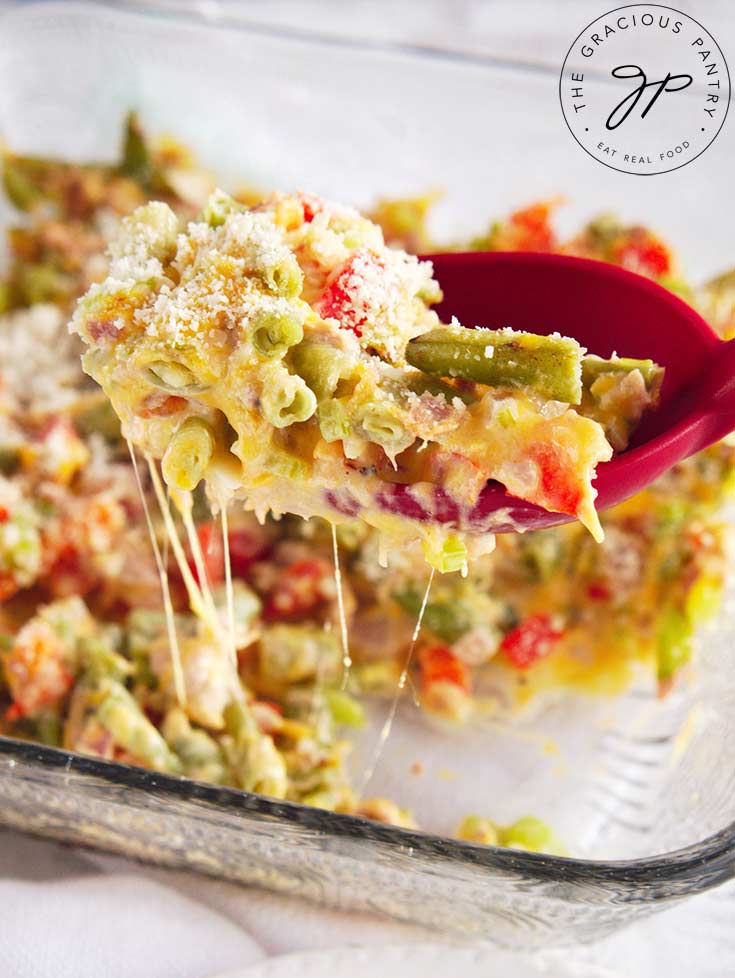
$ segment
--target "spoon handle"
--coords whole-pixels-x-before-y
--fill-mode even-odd
[[[696,434],[694,442],[688,454],[692,454],[718,441],[735,430],[735,338],[718,345],[710,360],[706,370],[694,392],[695,400],[692,406],[691,419],[696,424]]]

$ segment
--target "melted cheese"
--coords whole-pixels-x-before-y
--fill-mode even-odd
[[[389,738],[396,715],[399,700],[405,689],[409,678],[409,669],[420,633],[433,582],[435,572],[432,567],[423,597],[412,636],[411,643],[403,665],[387,716],[379,734],[375,749],[363,775],[358,792],[358,797],[364,795],[365,790],[375,771]]]
[[[148,533],[152,548],[160,582],[168,638],[172,664],[172,670],[176,695],[180,705],[185,709],[187,702],[186,688],[180,650],[176,629],[175,618],[170,592],[168,574],[166,568],[166,558],[162,556],[156,537],[150,512],[140,476],[138,465],[133,446],[128,440],[127,444],[144,513]]]

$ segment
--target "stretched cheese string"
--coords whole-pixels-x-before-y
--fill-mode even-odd
[[[191,610],[209,629],[213,636],[221,636],[221,626],[216,616],[207,606],[200,589],[190,569],[173,520],[171,514],[166,505],[166,498],[161,480],[155,462],[151,456],[145,455],[149,469],[154,490],[177,566],[186,588]]]
[[[203,583],[203,588],[199,586],[190,569],[173,519],[166,503],[167,499],[157,465],[151,456],[145,455],[155,493],[163,516],[164,524],[177,566],[185,585],[191,610],[209,632],[217,648],[223,650],[228,649],[227,640],[208,584],[201,546],[191,514],[191,499],[187,501],[175,497],[183,495],[179,491],[172,495],[182,517],[197,571]],[[230,683],[233,696],[240,701],[244,697],[236,664],[232,662],[232,657],[228,656],[227,664],[230,669]]]
[[[174,685],[177,699],[181,707],[185,708],[187,704],[187,698],[184,674],[177,634],[173,606],[170,593],[169,580],[165,562],[163,558],[156,538],[150,513],[143,487],[134,450],[130,441],[126,439],[126,443],[128,448],[145,517],[149,537],[153,551],[161,588],[167,632],[171,657]]]
[[[221,635],[221,626],[218,613],[210,587],[206,566],[200,540],[193,520],[192,511],[193,506],[191,492],[178,490],[171,490],[171,497],[181,517],[185,532],[196,570],[199,584],[199,591],[202,601],[208,612],[208,622],[217,621],[217,629],[212,629],[214,635]]]
[[[411,642],[388,714],[379,735],[377,744],[372,757],[363,775],[358,794],[358,798],[362,797],[367,786],[374,774],[381,755],[388,741],[397,710],[399,699],[407,684],[410,664],[418,640],[434,577],[435,571],[432,567],[419,611]]]
[[[229,541],[227,506],[223,503],[220,507],[220,516],[223,546],[223,553],[225,569],[225,583],[227,614],[228,638],[228,650],[233,668],[237,675],[238,665],[235,632],[234,601],[231,560]]]
[[[342,577],[339,556],[337,533],[335,524],[331,524],[334,572],[341,637],[343,670],[341,689],[346,688],[352,663],[349,647],[348,629],[345,612]]]

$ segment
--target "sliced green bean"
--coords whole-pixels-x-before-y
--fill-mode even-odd
[[[251,712],[243,702],[233,702],[223,711],[227,733],[221,740],[237,784],[244,790],[279,798],[285,797],[288,786],[288,775],[284,758],[275,746],[272,738],[260,731]]]
[[[216,446],[216,439],[212,427],[202,418],[193,416],[186,419],[175,432],[162,460],[162,472],[167,485],[182,490],[193,490],[205,475]]]
[[[368,404],[362,411],[359,418],[359,425],[362,433],[366,439],[382,447],[387,454],[392,457],[409,447],[415,440],[415,435],[406,429],[404,420],[400,411],[396,405],[389,401]]]
[[[326,400],[318,406],[317,417],[322,438],[329,443],[343,440],[349,437],[353,430],[352,424],[345,406],[340,399]]]
[[[423,541],[423,549],[425,558],[430,565],[441,573],[451,573],[457,571],[466,571],[468,557],[466,544],[459,535],[449,535],[438,548],[429,540]]]
[[[232,196],[217,188],[209,197],[202,213],[202,220],[214,228],[221,226],[231,214],[243,212],[247,209],[244,206],[235,200]]]
[[[266,266],[261,269],[261,273],[267,287],[277,294],[289,298],[294,298],[300,295],[303,284],[303,274],[296,258],[293,254],[288,254],[280,261],[273,265]]]
[[[352,360],[342,351],[323,343],[301,342],[290,351],[290,361],[296,373],[300,375],[314,392],[319,402],[334,395],[340,381],[349,379],[355,369]]]
[[[276,428],[284,428],[294,423],[308,420],[315,412],[317,405],[316,396],[300,376],[290,374],[287,369],[280,364],[275,364],[264,380],[264,386],[261,396],[261,409],[266,420]]]
[[[208,389],[208,385],[200,383],[194,374],[186,365],[175,362],[159,360],[149,364],[146,371],[148,379],[154,386],[167,392],[185,396],[198,394]]]
[[[431,375],[469,379],[487,386],[517,389],[532,389],[543,396],[570,404],[579,404],[582,396],[581,373],[582,349],[575,340],[557,335],[546,336],[509,330],[469,329],[453,325],[444,326],[411,340],[407,346],[406,357],[409,364]]]
[[[291,348],[300,343],[303,338],[303,324],[304,316],[299,312],[290,310],[286,311],[260,309],[253,314],[249,322],[249,329],[254,347],[263,357],[281,357]]]
[[[589,389],[596,379],[603,374],[619,372],[629,373],[639,369],[649,393],[656,397],[660,391],[664,375],[664,368],[649,359],[617,358],[604,359],[593,355],[586,355],[582,361],[582,382],[585,389]]]

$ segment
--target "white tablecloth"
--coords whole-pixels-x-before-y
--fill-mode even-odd
[[[0,976],[10,978],[209,978],[250,965],[265,957],[297,951],[358,944],[379,947],[400,942],[437,942],[437,934],[374,918],[322,909],[303,901],[183,873],[140,866],[119,859],[82,851],[0,830]],[[542,957],[551,965],[556,961],[595,965],[620,978],[724,978],[735,973],[735,887],[728,885],[639,922],[595,945],[548,951]],[[445,978],[444,971],[429,978]]]

